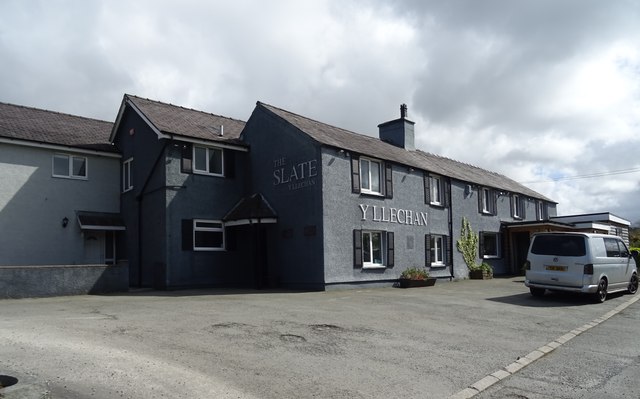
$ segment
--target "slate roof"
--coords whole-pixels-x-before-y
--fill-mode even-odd
[[[288,122],[320,144],[338,148],[419,169],[456,179],[465,182],[525,195],[534,198],[555,202],[541,194],[501,174],[419,150],[411,151],[400,148],[376,138],[356,133],[307,118],[258,101],[257,106],[265,109]]]
[[[45,110],[0,102],[0,137],[30,141],[36,143],[58,145],[110,152],[118,152],[109,142],[109,136],[112,129],[113,123],[104,121]]]
[[[146,116],[146,117],[161,133],[182,136],[186,138],[197,139],[240,145],[245,145],[239,138],[245,125],[244,121],[204,112],[175,105],[138,97],[133,95],[125,94],[125,101],[129,101]],[[223,125],[223,136],[219,134]]]

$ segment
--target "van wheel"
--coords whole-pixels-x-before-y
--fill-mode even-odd
[[[638,275],[634,273],[631,277],[630,282],[628,286],[628,293],[633,295],[634,294],[637,292],[639,283],[638,276]]]
[[[530,293],[535,297],[542,297],[545,293],[545,289],[543,288],[534,287],[530,287]]]
[[[608,285],[606,279],[602,278],[603,279],[600,279],[596,293],[594,295],[594,299],[597,303],[601,303],[605,301],[606,300],[607,292],[607,287]]]

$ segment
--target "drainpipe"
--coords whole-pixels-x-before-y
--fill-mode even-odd
[[[449,235],[451,238],[449,244],[449,250],[451,255],[450,270],[450,282],[454,277],[453,251],[454,247],[453,242],[454,241],[453,232],[453,204],[451,192],[453,188],[449,180],[448,189],[449,189],[447,195],[448,195],[449,201],[448,223],[449,231]]]

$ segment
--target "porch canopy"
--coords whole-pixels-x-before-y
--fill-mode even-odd
[[[123,231],[127,229],[119,213],[89,212],[91,211],[77,211],[76,214],[78,223],[82,231],[83,230],[117,231]]]
[[[257,193],[241,199],[224,217],[223,220],[225,226],[235,226],[251,224],[269,224],[277,223],[277,214],[262,194]]]

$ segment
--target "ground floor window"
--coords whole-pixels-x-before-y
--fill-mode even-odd
[[[198,220],[194,220],[193,236],[194,250],[200,250],[204,251],[211,250],[220,250],[224,248],[224,232],[222,222],[213,220]]]
[[[394,237],[393,232],[362,230],[354,230],[354,263],[355,267],[392,267],[394,263]]]
[[[426,234],[425,239],[426,267],[433,267],[446,266],[448,259],[450,256],[448,245],[448,237],[445,235],[438,235]]]
[[[225,249],[225,242],[224,227],[222,221],[216,220],[194,219],[186,219],[182,221],[182,249],[186,251],[216,251]]]
[[[480,256],[482,258],[497,258],[501,257],[500,238],[500,234],[493,232],[480,232],[479,242]]]
[[[382,232],[378,231],[366,231],[362,233],[363,261],[364,265],[375,266],[382,266],[383,264]]]

